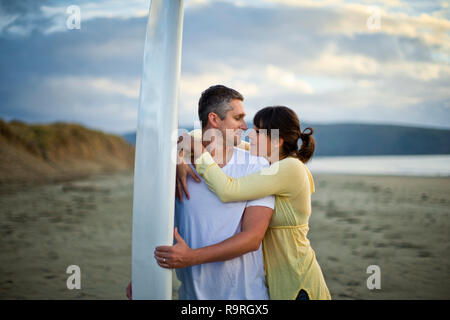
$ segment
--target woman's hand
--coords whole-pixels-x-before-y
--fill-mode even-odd
[[[185,133],[183,133],[179,138],[177,143],[179,155],[183,154],[183,158],[188,161],[185,162],[191,161],[191,163],[194,163],[194,159],[200,156],[206,149],[205,149],[201,140],[198,140],[189,134]]]
[[[177,145],[178,149],[178,156],[176,168],[176,193],[175,195],[181,203],[183,200],[183,190],[186,195],[187,199],[190,199],[189,191],[188,190],[186,181],[187,179],[187,175],[189,175],[197,182],[201,182],[200,178],[196,175],[193,169],[187,163],[194,163],[190,156],[193,150],[197,150],[194,148],[199,148],[198,142],[190,135],[185,133],[179,137]],[[185,157],[187,154],[187,158]]]
[[[195,264],[194,259],[194,250],[189,247],[184,240],[179,234],[176,227],[174,233],[174,237],[177,241],[175,245],[171,246],[162,246],[156,247],[154,254],[156,260],[159,266],[169,269],[183,268],[191,266]]]
[[[187,186],[186,182],[187,178],[187,175],[189,175],[197,182],[201,182],[200,178],[197,176],[191,166],[188,165],[185,161],[183,157],[183,155],[181,155],[176,167],[176,196],[179,200],[181,203],[183,200],[183,190],[186,195],[187,199],[190,199],[190,197]]]

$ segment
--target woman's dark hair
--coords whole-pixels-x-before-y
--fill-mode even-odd
[[[254,117],[253,122],[255,126],[261,129],[266,129],[269,136],[272,129],[279,129],[279,138],[283,138],[284,142],[281,151],[283,156],[293,156],[306,163],[312,158],[315,148],[315,140],[312,135],[314,131],[309,126],[302,133],[299,120],[294,111],[287,107],[283,106],[269,106],[258,111]],[[298,140],[301,138],[302,142],[300,149],[298,147]]]

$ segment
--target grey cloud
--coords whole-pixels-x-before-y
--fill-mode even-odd
[[[84,22],[81,29],[48,34],[43,34],[41,29],[37,28],[26,37],[0,36],[0,82],[1,116],[40,121],[47,121],[71,119],[113,130],[121,127],[127,130],[136,123],[131,117],[126,123],[121,120],[120,112],[113,108],[108,114],[108,106],[122,105],[125,110],[137,109],[137,99],[116,96],[97,95],[93,92],[84,92],[76,87],[66,87],[59,93],[40,83],[46,79],[70,76],[93,76],[114,79],[124,82],[141,77],[143,48],[147,22],[145,18],[113,19],[102,18]],[[433,53],[440,48],[425,45],[419,40],[384,34],[358,34],[352,37],[339,34],[328,34],[321,31],[321,26],[338,18],[337,13],[331,10],[312,8],[274,8],[238,7],[225,3],[214,3],[194,8],[185,11],[183,39],[182,74],[201,74],[215,69],[217,65],[222,64],[238,70],[251,70],[255,75],[249,80],[258,85],[264,74],[264,68],[269,63],[304,76],[302,71],[294,67],[300,60],[306,64],[316,58],[331,45],[336,47],[338,54],[357,54],[369,57],[381,63],[401,61],[422,62],[434,62]],[[450,84],[447,78],[423,82],[396,75],[392,78],[385,78],[379,75],[359,77],[343,73],[335,76],[337,82],[347,77],[352,80],[367,79],[377,82],[377,88],[364,90],[356,87],[341,91],[318,93],[311,95],[271,90],[264,91],[258,96],[245,99],[249,115],[265,105],[284,104],[294,107],[311,122],[340,120],[379,121],[403,118],[407,122],[442,125],[450,116],[449,107],[444,105],[448,97],[441,92],[441,88]],[[387,101],[377,102],[374,98],[379,93],[383,93],[386,98],[405,98],[412,93],[420,97],[422,104],[411,104],[406,112],[391,108]],[[36,11],[42,3],[6,8],[2,5],[5,12],[28,15]],[[180,120],[197,118],[186,111],[188,107],[181,101]],[[359,109],[351,108],[346,104],[353,99],[360,104]]]
[[[16,33],[11,31],[15,28],[22,30],[26,34],[35,31],[44,31],[53,25],[53,18],[44,16],[41,10],[41,6],[51,4],[51,2],[46,0],[35,1],[31,0],[22,0],[18,1],[4,0],[0,0],[0,14],[3,19],[10,16],[11,20],[8,24],[3,26],[3,30],[0,30],[0,35],[4,37]]]

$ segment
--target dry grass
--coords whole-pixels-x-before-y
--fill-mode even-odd
[[[90,129],[74,123],[28,124],[17,121],[6,122],[0,119],[0,185],[8,184],[16,182],[30,183],[39,182],[45,182],[82,176],[93,173],[132,169],[134,164],[134,147],[130,145],[121,137]]]

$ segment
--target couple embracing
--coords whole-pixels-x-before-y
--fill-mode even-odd
[[[200,97],[198,112],[202,129],[183,136],[180,143],[180,158],[177,165],[177,198],[175,208],[175,245],[155,247],[155,259],[162,268],[175,269],[181,284],[179,291],[179,299],[217,299],[252,300],[269,299],[302,300],[331,299],[325,280],[307,236],[311,211],[311,195],[314,191],[314,180],[306,164],[313,156],[315,144],[311,128],[301,131],[299,119],[292,109],[281,106],[267,107],[258,111],[253,120],[253,128],[249,134],[250,143],[241,141],[242,132],[247,130],[242,94],[221,84],[206,89]],[[128,288],[128,296],[131,297],[131,282]]]

